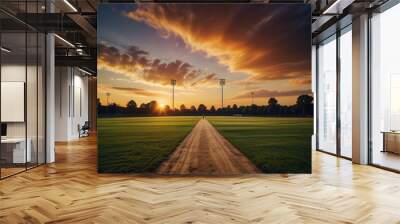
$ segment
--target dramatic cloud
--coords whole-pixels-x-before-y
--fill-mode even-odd
[[[124,15],[136,21],[144,23],[160,31],[163,37],[167,38],[171,35],[181,38],[190,49],[206,53],[209,57],[215,57],[219,63],[227,66],[230,71],[247,73],[255,80],[299,80],[310,74],[311,63],[310,58],[311,54],[309,9],[305,7],[291,6],[273,6],[264,7],[260,4],[246,5],[238,5],[222,4],[213,6],[188,4],[142,4],[136,9]],[[248,13],[251,7],[251,14]]]
[[[309,76],[304,77],[306,78],[302,78],[290,80],[290,82],[294,84],[295,85],[310,85],[311,83],[311,77]]]
[[[120,91],[122,91],[133,94],[143,96],[159,96],[160,94],[160,93],[147,90],[143,89],[127,87],[112,87],[112,89]]]
[[[310,91],[308,90],[300,90],[280,91],[274,91],[263,89],[259,89],[261,90],[250,91],[240,94],[234,97],[233,99],[246,99],[251,98],[251,93],[253,93],[255,98],[278,97],[297,96],[301,95],[310,94]]]
[[[121,53],[117,48],[111,46],[107,46],[103,44],[99,44],[98,48],[99,50],[98,63],[100,68],[111,68],[116,71],[122,73],[134,73],[145,67],[147,67],[150,62],[147,58],[148,53],[141,50],[134,46],[130,47],[125,53]]]
[[[188,63],[177,60],[173,62],[166,63],[162,63],[158,58],[151,63],[149,67],[145,68],[143,71],[143,77],[144,79],[155,83],[159,83],[163,85],[170,85],[171,79],[175,79],[178,85],[184,85],[192,81],[201,76],[200,71],[194,70],[192,66]]]
[[[170,62],[163,62],[159,59],[154,59],[150,58],[148,52],[142,50],[135,46],[131,46],[124,53],[114,47],[103,44],[99,44],[99,48],[98,65],[101,70],[102,68],[126,75],[135,79],[149,83],[153,83],[161,85],[170,85],[171,79],[175,79],[178,86],[196,86],[202,84],[208,84],[207,80],[216,79],[217,74],[205,74],[201,71],[195,68],[189,63],[178,60]]]
[[[204,77],[192,83],[191,86],[196,86],[203,85],[210,86],[214,86],[218,85],[218,80],[219,80],[216,74],[212,73],[212,74],[207,75]]]

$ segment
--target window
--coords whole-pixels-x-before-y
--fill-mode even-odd
[[[0,66],[1,114],[1,130],[0,159],[0,178],[4,178],[11,175],[18,173],[45,163],[45,71],[44,67],[45,63],[45,35],[21,22],[18,21],[6,14],[0,12],[0,17],[13,21],[12,27],[5,23],[0,24],[0,43],[1,49]],[[40,7],[45,2],[39,1],[33,2],[20,2],[16,5],[11,2],[0,3],[0,6],[8,7],[15,10],[20,13],[35,13],[43,9]]]
[[[371,61],[371,95],[370,102],[371,106],[370,117],[371,122],[370,129],[372,143],[370,156],[373,164],[397,170],[400,170],[400,105],[399,101],[400,91],[400,65],[398,55],[400,51],[400,27],[397,25],[400,20],[400,4],[399,4],[381,13],[373,15],[371,19]]]
[[[340,154],[345,157],[352,158],[352,37],[351,26],[349,26],[341,31],[340,42],[340,82],[340,134]]]
[[[336,78],[337,74],[336,69],[336,36],[333,36],[318,46],[318,57],[317,61],[318,65],[318,93],[317,97],[318,103],[317,107],[318,111],[318,149],[321,150],[332,153],[336,153],[336,82]]]

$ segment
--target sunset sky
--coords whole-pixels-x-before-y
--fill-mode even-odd
[[[265,105],[269,97],[276,97],[280,104],[294,104],[298,95],[310,93],[311,83],[311,65],[310,8],[305,5],[231,4],[152,4],[102,4],[98,11],[98,95],[102,103],[106,105],[106,92],[111,93],[110,101],[122,105],[133,99],[138,105],[154,100],[166,105],[172,105],[172,94],[171,79],[177,80],[175,92],[175,108],[183,104],[188,107],[202,103],[209,107],[213,105],[217,108],[221,106],[221,90],[217,79],[226,79],[224,90],[224,105],[251,105],[251,92],[254,92],[254,104]]]

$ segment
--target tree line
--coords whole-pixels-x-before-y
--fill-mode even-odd
[[[178,108],[173,109],[167,105],[165,107],[161,108],[157,101],[154,100],[147,103],[143,103],[139,105],[133,100],[130,100],[124,107],[114,103],[107,105],[102,105],[99,99],[97,99],[98,114],[100,117],[115,116],[161,116],[172,115],[176,116],[191,115],[219,115],[230,116],[234,115],[265,116],[313,116],[313,97],[308,95],[302,95],[297,98],[295,105],[280,105],[276,98],[270,98],[267,105],[257,105],[255,104],[243,106],[244,105],[239,106],[235,104],[227,106],[223,108],[216,108],[212,105],[209,109],[203,104],[199,104],[197,107],[193,105],[189,107],[183,104]]]

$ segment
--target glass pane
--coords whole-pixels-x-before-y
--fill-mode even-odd
[[[393,169],[400,170],[400,115],[399,106],[400,84],[400,65],[398,55],[400,51],[400,27],[397,25],[400,20],[400,5],[396,5],[390,9],[380,14],[375,15],[372,19],[372,55],[371,106],[372,110],[371,114],[372,152],[372,163]]]
[[[1,39],[1,57],[0,61],[1,69],[1,105],[2,139],[0,147],[0,176],[3,178],[10,175],[45,162],[45,77],[44,73],[45,57],[45,35],[34,30],[29,29],[21,22],[11,18],[0,20],[8,23],[0,23]],[[1,1],[0,6],[8,11],[16,13],[42,13],[45,9],[45,0],[39,1],[11,1],[5,2]],[[8,16],[0,12],[0,17],[7,18]]]
[[[45,35],[39,32],[38,53],[38,109],[38,144],[37,142],[38,148],[38,164],[42,164],[45,163],[45,56],[46,58],[45,49]]]
[[[27,149],[29,153],[28,154],[30,157],[27,164],[28,168],[33,167],[37,165],[38,155],[38,143],[37,139],[38,125],[38,113],[37,100],[38,96],[37,92],[38,88],[38,66],[37,68],[38,60],[38,48],[37,50],[38,42],[38,36],[36,32],[28,32],[27,35],[27,83],[26,81],[27,89],[26,99],[27,107],[27,142],[28,146]]]
[[[1,36],[2,53],[1,62],[1,120],[2,124],[1,155],[1,169],[2,177],[8,176],[25,170],[26,162],[30,160],[30,151],[26,151],[26,135],[25,102],[26,80],[26,34],[21,32],[22,33],[2,33]]]
[[[332,153],[336,153],[336,40],[334,36],[328,41],[320,45],[318,49],[318,97],[317,95],[318,103],[318,149],[326,151]]]
[[[340,77],[340,105],[341,137],[341,155],[347,157],[352,158],[352,33],[350,29],[349,31],[340,36],[340,70],[341,68]]]

